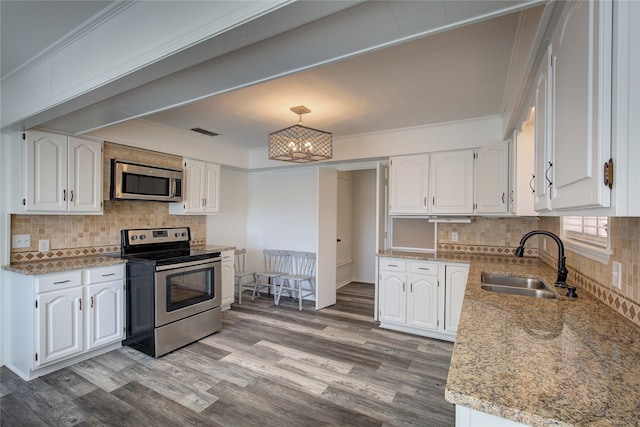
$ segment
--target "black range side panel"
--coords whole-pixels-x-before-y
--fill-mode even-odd
[[[154,319],[155,315],[154,288],[154,267],[146,263],[127,262],[127,293],[126,291],[127,311],[126,337],[122,344],[132,346],[146,353],[152,351],[154,340]]]

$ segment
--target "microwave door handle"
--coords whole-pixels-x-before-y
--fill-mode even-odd
[[[171,178],[170,183],[170,197],[174,197],[176,192],[176,180],[175,178]]]

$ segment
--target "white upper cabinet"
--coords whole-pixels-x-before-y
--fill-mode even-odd
[[[536,211],[541,212],[549,211],[551,207],[550,192],[551,178],[549,174],[551,166],[551,119],[552,119],[550,106],[551,92],[551,63],[552,59],[550,46],[547,50],[541,65],[537,78],[535,93],[535,123],[534,127],[535,131],[535,140],[534,161],[535,165],[534,174],[534,207]]]
[[[25,212],[44,213],[68,213],[98,214],[102,213],[102,143],[58,134],[36,131],[30,131],[23,134],[23,144],[22,151],[24,174],[25,172],[22,205]]]
[[[429,179],[429,154],[420,154],[416,155],[393,157],[390,160],[390,177],[389,182],[390,214],[425,214],[429,212],[428,201]]]
[[[474,214],[473,204],[474,188],[474,150],[461,150],[457,151],[435,153],[431,154],[430,173],[430,190],[431,194],[430,209],[431,214]]]
[[[604,164],[610,159],[611,147],[611,89],[612,1],[572,1],[565,6],[551,41],[551,87],[552,95],[546,107],[551,108],[552,118],[551,123],[552,131],[551,158],[545,158],[545,172],[549,178],[551,206],[553,210],[595,207],[608,207],[610,203],[610,189],[604,183]],[[537,162],[543,160],[538,157]]]
[[[509,152],[508,141],[505,141],[478,149],[476,169],[476,213],[501,214],[506,214],[508,211],[509,197],[508,190]]]
[[[184,179],[183,183],[184,189],[183,201],[180,203],[171,203],[170,208],[170,214],[198,214],[219,213],[220,165],[193,159],[189,159],[185,158],[183,163]]]

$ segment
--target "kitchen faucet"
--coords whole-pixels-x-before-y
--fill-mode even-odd
[[[566,296],[573,298],[577,298],[577,294],[575,292],[576,287],[571,287],[566,284],[566,281],[568,273],[566,266],[566,258],[564,252],[564,247],[563,243],[559,237],[553,233],[542,230],[535,230],[525,234],[522,238],[519,245],[514,252],[517,257],[523,257],[524,251],[524,245],[527,240],[534,235],[544,235],[552,238],[558,244],[558,265],[557,278],[555,284],[556,287],[565,288],[569,289]]]

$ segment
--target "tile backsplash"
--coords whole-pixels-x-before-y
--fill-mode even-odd
[[[136,201],[104,201],[104,215],[11,215],[11,234],[30,234],[31,248],[11,249],[10,261],[15,262],[61,258],[97,254],[119,253],[120,249],[120,230],[131,228],[180,227],[191,227],[192,245],[204,245],[206,241],[206,216],[196,216],[168,215],[168,203]],[[38,242],[42,239],[50,240],[50,251],[46,253],[38,253]]]
[[[640,217],[610,217],[609,228],[612,254],[607,264],[600,263],[566,249],[566,263],[569,270],[568,281],[576,284],[597,298],[611,308],[640,326]],[[560,217],[542,217],[540,221],[541,228],[559,235],[560,231]],[[540,250],[541,259],[551,265],[557,265],[557,249],[555,244],[547,244],[547,251]],[[621,289],[614,288],[611,282],[613,261],[619,261],[622,266],[622,272]]]

